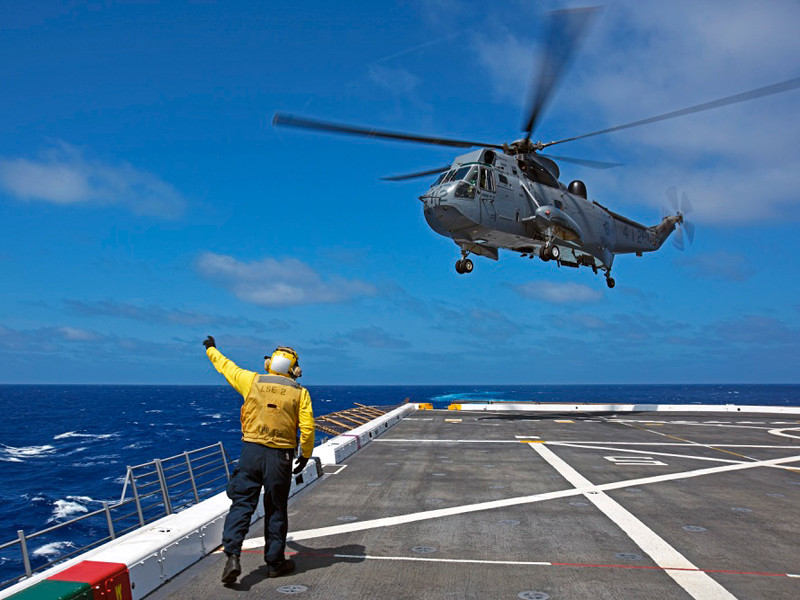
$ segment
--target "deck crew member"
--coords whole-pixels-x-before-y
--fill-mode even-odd
[[[241,413],[243,447],[237,469],[233,473],[226,492],[233,502],[224,524],[223,547],[227,558],[222,577],[222,583],[233,584],[241,573],[239,558],[243,541],[249,529],[251,517],[256,508],[262,486],[264,490],[265,553],[264,559],[268,566],[268,577],[276,577],[292,573],[295,568],[294,562],[284,556],[288,524],[287,507],[298,428],[300,433],[301,456],[297,460],[295,474],[303,470],[313,450],[315,429],[310,394],[295,380],[301,376],[297,353],[290,347],[279,347],[269,356],[265,356],[266,375],[242,369],[216,349],[214,337],[210,336],[203,342],[208,357],[213,365],[244,398]]]

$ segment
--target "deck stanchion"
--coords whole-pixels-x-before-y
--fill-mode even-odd
[[[186,462],[190,480],[192,487],[196,503],[200,502],[199,494],[198,493],[194,476],[190,458],[189,457],[188,451],[184,451],[184,455]],[[223,458],[224,461],[224,455]]]
[[[27,547],[26,538],[23,530],[18,530],[18,536],[23,559],[24,566],[26,575],[28,578],[32,576],[32,571]]]
[[[145,521],[142,509],[135,478],[130,467],[128,467],[128,474],[130,478],[131,482],[131,488],[133,493],[137,511],[139,520],[140,526],[145,526]]]
[[[110,536],[112,540],[116,538],[115,532],[114,530],[113,523],[109,506],[107,502],[105,501],[102,502],[106,517]]]
[[[224,448],[221,441],[218,443],[220,450],[221,455],[227,478],[228,481],[230,481],[230,472],[228,463]]]
[[[153,461],[155,465],[159,483],[162,493],[166,515],[172,514],[173,511],[171,505],[166,481],[163,470],[162,464],[160,459],[156,459]]]

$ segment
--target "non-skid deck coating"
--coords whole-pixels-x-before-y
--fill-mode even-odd
[[[218,583],[225,555],[212,554],[156,593],[157,598],[273,598],[324,599],[360,598],[539,599],[741,599],[800,599],[800,421],[793,416],[651,413],[604,415],[418,411],[338,466],[325,468],[329,474],[290,502],[290,539],[286,554],[294,554],[298,572],[282,578],[266,578],[260,522],[252,528],[242,558],[243,573],[236,585],[227,588]]]

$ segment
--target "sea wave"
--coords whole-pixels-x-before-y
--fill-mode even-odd
[[[141,449],[146,448],[152,445],[152,442],[140,441],[139,442],[135,442],[124,447],[123,449],[127,450],[136,449]]]
[[[56,435],[53,439],[57,440],[73,438],[89,438],[97,440],[115,438],[119,435],[115,433],[99,434],[94,434],[84,433],[73,431],[69,431],[64,433]]]
[[[77,515],[89,512],[89,509],[83,504],[93,500],[89,497],[82,497],[69,496],[65,499],[61,499],[54,502],[54,508],[53,513],[48,522],[64,519],[68,519]]]
[[[55,447],[49,445],[31,446],[15,447],[4,444],[0,444],[0,461],[7,462],[22,462],[26,459],[51,455],[55,452]]]
[[[76,548],[75,544],[68,541],[59,541],[46,544],[34,550],[31,554],[35,557],[55,557],[67,550]]]

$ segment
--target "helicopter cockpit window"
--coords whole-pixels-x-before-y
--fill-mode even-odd
[[[484,190],[491,192],[495,192],[494,177],[493,173],[489,170],[485,168],[480,168],[480,187]]]
[[[461,167],[456,172],[453,179],[456,180],[463,179],[456,186],[454,194],[456,197],[467,198],[474,198],[478,177],[478,167]]]
[[[431,188],[432,187],[436,186],[442,183],[445,178],[449,173],[450,172],[445,172],[441,174],[440,174],[436,181],[432,184]]]
[[[467,180],[471,183],[475,185],[477,176],[476,168],[467,166],[465,166],[456,170],[452,180]]]

